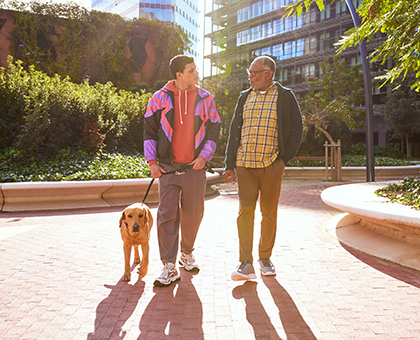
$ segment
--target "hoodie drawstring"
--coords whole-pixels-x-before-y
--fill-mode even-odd
[[[181,108],[181,93],[182,93],[179,89],[179,107],[180,121],[182,125],[183,123]],[[187,90],[185,90],[185,115],[187,115]]]

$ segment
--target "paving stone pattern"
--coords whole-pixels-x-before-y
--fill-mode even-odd
[[[292,185],[286,181],[282,192],[278,219],[279,225],[276,243],[272,259],[278,273],[276,277],[262,278],[257,269],[257,280],[245,282],[232,282],[229,276],[238,263],[238,241],[236,227],[238,200],[234,187],[221,186],[221,196],[206,200],[205,214],[196,244],[195,255],[201,266],[200,274],[191,274],[180,269],[181,281],[169,287],[153,288],[154,278],[160,274],[161,266],[157,245],[156,226],[152,230],[150,271],[144,279],[138,279],[137,268],[133,267],[131,283],[120,282],[123,271],[123,250],[118,224],[122,208],[46,212],[0,213],[0,339],[192,339],[237,340],[258,339],[345,339],[420,339],[420,274],[390,263],[385,263],[343,246],[325,231],[326,222],[337,212],[321,202],[320,193],[327,187],[335,184],[323,182]],[[255,229],[255,261],[259,231]],[[156,217],[156,205],[151,205],[152,211]]]

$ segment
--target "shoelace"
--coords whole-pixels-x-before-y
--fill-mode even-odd
[[[261,263],[262,262],[264,267],[273,267],[273,265],[269,259],[261,259]]]

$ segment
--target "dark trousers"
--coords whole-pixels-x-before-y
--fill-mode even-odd
[[[277,211],[285,165],[283,161],[279,159],[266,168],[251,168],[237,167],[236,171],[237,175],[239,200],[240,206],[237,221],[239,240],[239,247],[240,261],[246,260],[251,263],[253,262],[252,250],[253,246],[254,223],[256,203],[260,195],[260,207],[262,216],[261,227],[261,234],[258,251],[260,258],[270,258],[275,243],[277,224]]]

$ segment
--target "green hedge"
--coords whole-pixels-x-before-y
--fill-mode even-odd
[[[9,148],[16,148],[24,151],[30,156],[42,155],[49,157],[57,155],[59,151],[70,147],[93,151],[104,148],[109,151],[117,150],[136,150],[142,153],[143,143],[142,135],[144,114],[151,95],[150,93],[134,93],[115,88],[112,83],[89,85],[88,80],[81,84],[75,84],[68,78],[61,79],[58,75],[51,78],[44,73],[36,70],[32,66],[28,71],[24,70],[20,61],[15,62],[9,57],[8,69],[0,68],[0,149]]]

